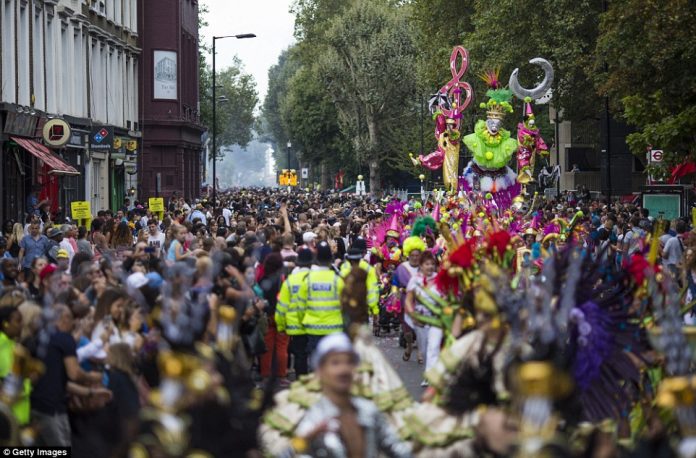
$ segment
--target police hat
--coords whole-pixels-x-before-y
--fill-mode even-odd
[[[325,242],[321,242],[317,248],[317,262],[324,265],[329,264],[333,261],[333,257],[330,246]]]
[[[306,246],[302,246],[299,250],[295,264],[300,267],[308,267],[312,265],[313,254],[311,250]]]

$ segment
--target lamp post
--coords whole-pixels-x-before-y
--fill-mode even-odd
[[[425,201],[425,195],[424,182],[425,178],[426,178],[424,174],[420,174],[419,177],[421,185],[421,190],[420,188],[421,194],[421,199],[424,203]]]
[[[216,141],[216,135],[217,131],[216,122],[216,107],[217,103],[216,88],[216,41],[219,39],[230,38],[243,39],[254,38],[257,36],[251,32],[247,34],[243,34],[222,36],[213,36],[212,59],[212,120],[213,124],[212,129],[213,168],[213,194],[212,192],[213,205],[216,205],[217,180],[216,169],[217,156]]]
[[[291,154],[290,152],[292,145],[293,144],[289,141],[288,140],[286,147],[287,145],[286,153],[287,151],[287,169],[290,170],[291,168],[290,158]]]

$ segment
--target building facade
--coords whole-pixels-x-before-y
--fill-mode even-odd
[[[0,119],[2,154],[0,166],[3,193],[0,205],[0,219],[24,220],[29,193],[36,192],[39,199],[50,198],[52,212],[62,217],[70,216],[70,203],[74,201],[90,201],[92,212],[121,205],[125,196],[127,172],[135,172],[139,138],[138,125],[138,63],[140,52],[137,46],[137,0],[2,0],[0,4]]]
[[[201,153],[203,146],[201,139],[204,129],[200,124],[199,103],[198,4],[197,0],[148,0],[140,3],[141,26],[139,36],[142,53],[142,82],[141,89],[143,145],[139,161],[140,195],[144,196],[170,196],[175,192],[188,198],[199,197],[201,184]]]
[[[576,190],[583,187],[606,195],[610,192],[613,197],[626,196],[639,191],[646,183],[645,164],[629,150],[626,139],[631,130],[625,125],[610,117],[609,131],[611,159],[607,153],[607,119],[602,117],[578,122],[563,121],[558,124],[558,155],[554,146],[549,158],[551,165],[556,165],[559,158],[561,167],[560,190]],[[551,107],[550,118],[553,122],[556,113]],[[609,172],[611,176],[609,183]]]

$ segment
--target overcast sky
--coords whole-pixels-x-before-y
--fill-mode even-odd
[[[261,104],[266,94],[268,83],[268,69],[275,64],[280,53],[294,42],[293,34],[294,18],[288,11],[293,0],[202,0],[209,10],[206,19],[210,26],[201,31],[202,39],[212,47],[212,36],[234,35],[254,32],[258,38],[238,40],[231,38],[217,41],[217,70],[227,67],[235,54],[241,59],[247,72],[253,75],[257,84]],[[211,63],[211,55],[207,59]]]

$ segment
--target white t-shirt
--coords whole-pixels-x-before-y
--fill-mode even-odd
[[[61,249],[65,249],[68,253],[69,265],[71,265],[75,253],[74,249],[70,243],[67,239],[63,239],[60,243],[59,245]]]
[[[232,212],[231,210],[227,208],[223,208],[222,211],[222,216],[224,217],[226,226],[230,227],[230,219],[232,216]]]
[[[155,249],[155,254],[158,255],[160,254],[164,246],[165,240],[165,233],[159,232],[154,236],[150,234],[148,236],[148,246]]]

